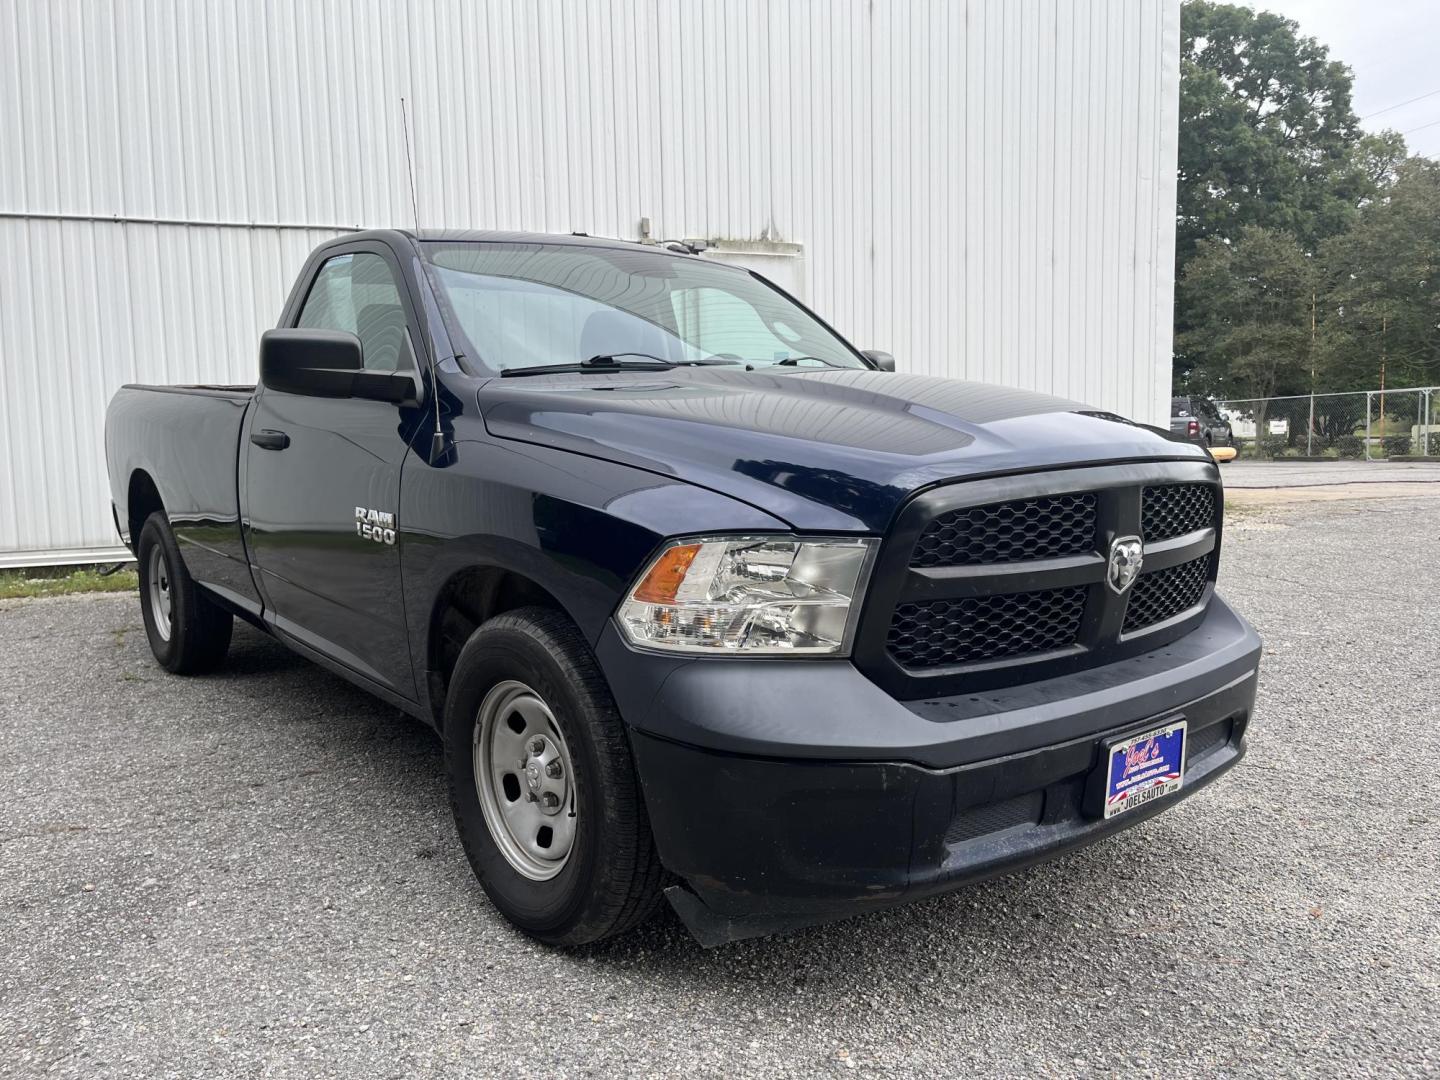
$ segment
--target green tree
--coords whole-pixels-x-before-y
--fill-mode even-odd
[[[1329,59],[1327,47],[1299,33],[1298,24],[1281,16],[1234,5],[1195,0],[1182,7],[1177,255],[1183,265],[1203,239],[1236,237],[1242,227],[1255,224],[1294,235],[1306,251],[1347,227],[1357,207],[1372,194],[1385,171],[1383,146],[1372,143],[1361,153],[1362,137],[1351,104],[1352,75],[1343,63]]]
[[[1356,145],[1351,166],[1358,174],[1354,182],[1362,196],[1357,205],[1362,208],[1375,198],[1382,196],[1397,180],[1408,153],[1403,136],[1395,130],[1386,130],[1380,133],[1364,135]]]
[[[1243,225],[1233,243],[1217,238],[1202,240],[1188,263],[1177,292],[1192,321],[1176,343],[1196,362],[1190,385],[1214,396],[1233,399],[1267,397],[1309,391],[1312,356],[1311,306],[1316,287],[1316,266],[1293,235],[1277,229]]]
[[[1393,187],[1362,209],[1352,230],[1327,242],[1320,256],[1326,268],[1321,366],[1326,389],[1368,389],[1380,385],[1382,362],[1386,386],[1432,385],[1440,380],[1440,224],[1440,163],[1417,156],[1402,164]]]
[[[1352,77],[1346,65],[1330,59],[1327,48],[1301,32],[1297,23],[1275,14],[1208,0],[1189,0],[1182,9],[1177,231],[1177,281],[1193,284],[1177,291],[1175,372],[1177,385],[1249,387],[1256,394],[1269,383],[1307,392],[1311,314],[1324,303],[1313,291],[1295,292],[1291,278],[1276,282],[1265,297],[1268,304],[1286,296],[1296,307],[1281,313],[1281,328],[1305,327],[1307,379],[1295,380],[1293,354],[1265,361],[1252,351],[1240,349],[1233,334],[1222,344],[1206,335],[1220,332],[1214,302],[1193,285],[1228,258],[1213,245],[1250,236],[1246,246],[1257,266],[1270,256],[1274,270],[1293,275],[1295,258],[1315,254],[1328,239],[1345,234],[1362,209],[1384,194],[1405,158],[1404,140],[1393,131],[1371,136],[1360,131],[1351,103]],[[1253,280],[1239,291],[1257,300],[1260,291]],[[1242,296],[1225,289],[1220,302],[1239,303]],[[1191,262],[1204,257],[1208,264],[1192,272]],[[1267,242],[1244,230],[1263,229]],[[1226,366],[1233,359],[1242,366],[1231,373]],[[1339,352],[1325,354],[1339,364]],[[1280,241],[1290,237],[1294,250]]]

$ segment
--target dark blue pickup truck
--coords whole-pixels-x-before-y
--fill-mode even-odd
[[[142,616],[156,660],[173,673],[204,672],[223,662],[236,616],[439,730],[460,838],[481,885],[507,919],[542,941],[573,946],[634,927],[666,897],[702,943],[723,942],[923,897],[1077,847],[1144,820],[1215,778],[1239,759],[1254,704],[1260,644],[1253,630],[1215,594],[1223,508],[1217,468],[1202,449],[1066,399],[897,372],[886,354],[859,352],[801,304],[752,273],[664,247],[570,236],[372,231],[325,243],[307,261],[276,329],[263,335],[257,387],[123,387],[107,412],[106,445],[117,529],[139,559]]]

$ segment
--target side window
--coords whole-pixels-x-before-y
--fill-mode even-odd
[[[324,263],[304,303],[297,325],[301,328],[339,330],[357,334],[362,344],[364,365],[366,369],[392,371],[412,367],[405,312],[397,282],[386,259],[372,253],[360,252],[333,257]]]

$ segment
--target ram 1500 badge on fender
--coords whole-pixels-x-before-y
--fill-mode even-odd
[[[702,943],[721,942],[923,897],[1075,848],[1142,821],[1210,782],[1240,759],[1254,702],[1260,646],[1254,631],[1214,593],[1223,529],[1219,473],[1202,448],[1057,397],[895,372],[885,355],[858,352],[813,314],[754,274],[661,248],[578,237],[365,232],[323,244],[305,264],[276,329],[263,335],[256,387],[123,387],[107,412],[106,445],[117,529],[139,559],[143,619],[156,660],[175,673],[209,670],[223,660],[236,616],[439,730],[460,839],[483,888],[507,919],[541,940],[568,946],[634,927],[666,896]]]

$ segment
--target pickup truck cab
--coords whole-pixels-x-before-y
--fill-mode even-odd
[[[116,526],[139,560],[141,613],[157,662],[180,674],[220,665],[237,616],[440,732],[459,836],[481,886],[508,920],[546,943],[580,945],[632,928],[666,898],[707,945],[931,895],[1092,842],[1158,813],[1213,780],[1240,759],[1253,708],[1260,646],[1254,631],[1214,592],[1223,532],[1220,476],[1203,449],[1072,401],[999,387],[898,373],[884,354],[861,353],[798,302],[752,273],[659,246],[568,236],[377,231],[344,236],[314,251],[261,350],[256,387],[123,387],[109,405],[105,438]]]

